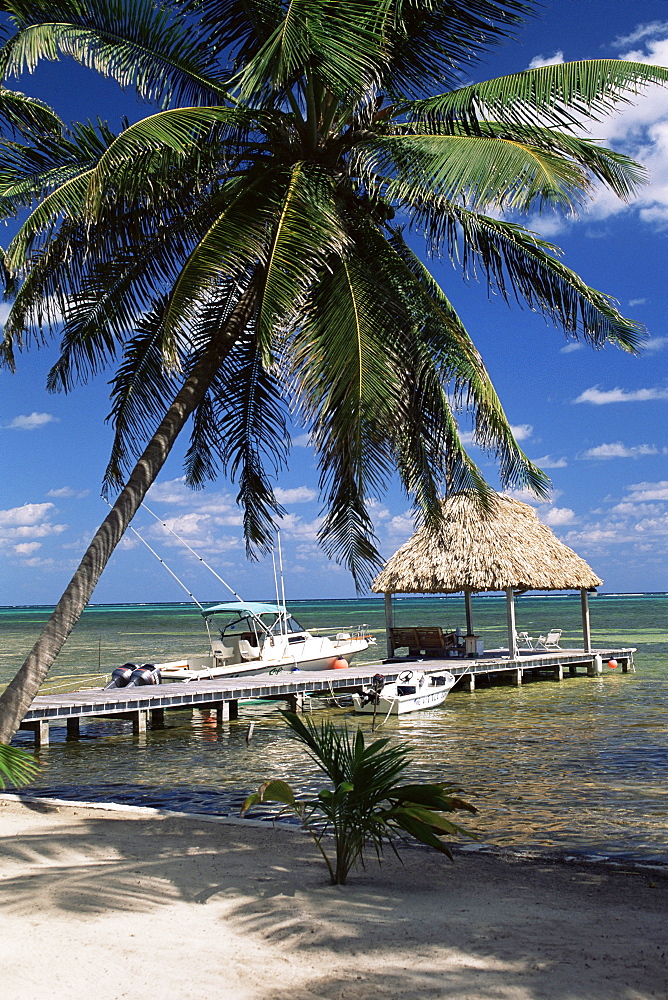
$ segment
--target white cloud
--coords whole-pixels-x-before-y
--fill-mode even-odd
[[[540,468],[545,469],[565,468],[568,464],[567,460],[564,457],[557,459],[549,455],[546,455],[539,458],[531,460]]]
[[[630,35],[616,37],[613,43],[613,47],[620,49],[624,49],[629,45],[635,44],[645,38],[659,36],[663,34],[668,34],[668,21],[654,21],[643,24],[639,24]]]
[[[389,536],[394,539],[399,538],[406,540],[413,535],[416,529],[414,512],[409,510],[402,514],[392,517],[387,523],[387,531]]]
[[[645,298],[636,298],[629,300],[628,305],[632,307],[645,304],[648,300]]]
[[[583,453],[582,457],[604,460],[618,458],[638,458],[644,456],[657,454],[658,450],[655,446],[645,444],[629,447],[620,442],[605,443],[587,450]]]
[[[668,344],[668,337],[651,337],[643,343],[643,351],[649,353],[653,353],[664,349]]]
[[[0,511],[0,546],[11,545],[16,552],[16,545],[22,546],[33,544],[35,539],[60,534],[65,531],[67,526],[63,524],[52,524],[51,517],[56,511],[55,505],[51,503],[41,503],[37,504],[25,504],[21,506]],[[19,552],[16,554],[25,554],[25,548],[23,553]]]
[[[0,328],[4,328],[4,324],[5,324],[11,309],[11,304],[3,301],[0,305]]]
[[[35,524],[48,515],[51,511],[55,511],[55,505],[51,503],[42,503],[38,504],[25,504],[21,506],[4,510],[0,510],[0,526],[5,527],[11,527]]]
[[[533,426],[529,424],[522,424],[520,425],[511,425],[511,428],[513,435],[518,442],[529,439],[533,434]]]
[[[90,490],[76,490],[71,487],[66,486],[56,489],[49,490],[46,495],[53,498],[74,499],[81,499],[89,495]]]
[[[571,341],[560,349],[560,353],[566,354],[575,352],[583,350],[584,346],[581,342],[577,341]]]
[[[176,479],[159,483],[154,483],[150,488],[147,494],[147,499],[168,504],[191,505],[196,494],[185,485],[185,477],[180,477]]]
[[[642,89],[637,97],[631,96],[632,104],[618,106],[618,110],[598,124],[594,123],[595,137],[603,139],[606,144],[640,162],[648,171],[648,183],[643,184],[629,205],[642,220],[659,228],[668,227],[668,91],[664,88],[653,85]],[[657,21],[643,25],[625,39],[617,39],[621,58],[661,66],[668,66],[668,22]],[[595,218],[605,218],[627,210],[626,205],[610,192],[599,188],[589,209],[589,215]],[[626,45],[633,45],[643,42],[643,48],[627,49]]]
[[[309,522],[304,522],[300,516],[289,514],[279,520],[279,527],[281,532],[281,536],[289,540],[295,539],[303,542],[306,541],[316,542],[319,530],[322,524],[322,517]]]
[[[274,490],[275,496],[279,503],[284,504],[293,504],[306,503],[317,499],[318,495],[317,491],[305,486],[300,487],[285,489],[278,487]]]
[[[652,501],[668,501],[668,480],[653,482],[642,482],[629,485],[627,488],[629,492],[628,496],[628,500],[641,502]]]
[[[53,422],[58,422],[58,418],[51,414],[33,411],[31,414],[17,416],[7,423],[3,425],[3,429],[34,430]]]
[[[559,50],[551,56],[545,57],[541,54],[534,57],[530,62],[528,68],[533,69],[549,65],[564,64],[564,55],[563,51]]]
[[[42,543],[38,542],[32,542],[28,543],[21,543],[14,546],[13,551],[17,554],[23,556],[28,556],[40,548]]]
[[[596,405],[603,405],[621,402],[639,402],[668,399],[668,389],[651,388],[628,391],[618,387],[611,390],[602,390],[597,387],[591,387],[582,392],[573,402],[578,403],[590,403]]]
[[[292,438],[291,441],[292,446],[297,447],[311,447],[311,439],[309,433],[305,433]]]
[[[575,512],[569,508],[565,508],[549,507],[551,508],[539,512],[539,516],[543,523],[551,527],[563,526],[571,523],[576,520]]]

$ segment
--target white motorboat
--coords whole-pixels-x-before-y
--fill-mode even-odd
[[[397,681],[385,684],[381,675],[377,675],[378,680],[373,687],[363,689],[362,694],[353,694],[352,699],[355,712],[367,714],[375,713],[379,716],[399,715],[419,710],[435,707],[442,704],[456,681],[455,676],[447,670],[437,675],[427,674],[419,670],[407,669],[398,676]]]
[[[203,609],[201,613],[206,623],[211,649],[210,655],[188,656],[167,663],[125,664],[114,671],[109,688],[172,682],[185,682],[215,678],[299,670],[316,671],[345,666],[357,654],[376,641],[364,632],[364,626],[353,632],[339,632],[332,636],[316,636],[302,627],[292,616],[283,604],[235,601]]]

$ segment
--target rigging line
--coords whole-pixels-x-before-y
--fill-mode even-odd
[[[186,585],[182,582],[159,555],[139,533],[131,524],[129,528],[139,540],[164,567],[200,609],[202,611],[204,611],[204,607],[188,589]],[[112,506],[106,498],[102,497],[105,503],[113,510]]]
[[[219,582],[221,582],[240,603],[245,604],[242,598],[195,550],[164,521],[143,502],[141,502],[141,506],[157,521],[167,530],[183,545],[188,549],[203,566],[209,570]],[[259,625],[262,632],[268,635],[270,630],[258,615],[248,609],[251,618]]]
[[[182,538],[164,521],[143,502],[140,505],[152,516],[182,544],[215,576],[217,580],[223,584],[237,600],[243,603],[243,600],[237,592],[210,566],[206,562],[186,541]]]
[[[285,624],[285,633],[287,637],[287,621],[288,615],[285,594],[284,575],[280,531],[277,531],[277,542],[279,561],[279,573],[281,584],[282,596],[283,616]]]

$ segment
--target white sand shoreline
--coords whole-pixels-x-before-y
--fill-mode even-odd
[[[380,868],[373,859],[343,887],[328,886],[324,866],[308,837],[280,824],[212,816],[174,815],[142,807],[58,804],[6,795],[0,798],[0,949],[4,997],[26,1000],[117,1000],[128,997],[192,1000],[360,1000],[376,996],[414,1000],[637,1000],[668,995],[667,962],[668,872],[654,866],[634,868],[574,860],[564,865],[542,858],[459,851],[454,866],[432,852],[404,851],[404,867],[389,855]]]

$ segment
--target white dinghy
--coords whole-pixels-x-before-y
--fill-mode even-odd
[[[374,681],[374,686],[363,690],[362,694],[353,693],[352,698],[355,713],[385,715],[398,715],[434,707],[441,705],[456,682],[455,676],[447,670],[437,675],[427,674],[420,670],[406,669],[399,675],[396,682],[386,683],[380,674]]]

